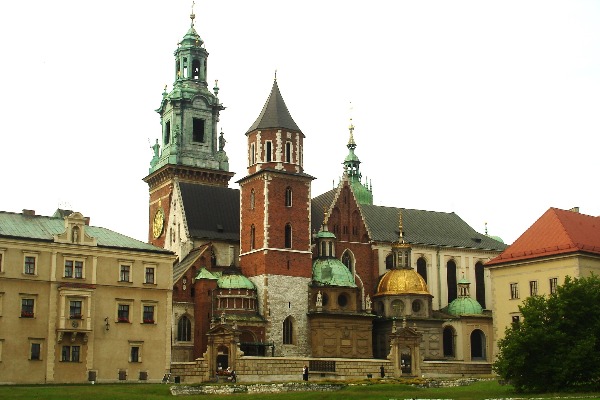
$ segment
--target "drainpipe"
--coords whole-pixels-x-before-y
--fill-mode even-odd
[[[436,260],[437,266],[438,282],[438,310],[441,310],[441,281],[441,271],[440,252],[440,248],[441,247],[437,246],[436,251]]]

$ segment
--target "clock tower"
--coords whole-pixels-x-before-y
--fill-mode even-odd
[[[161,136],[152,147],[154,153],[150,165],[149,174],[143,179],[149,186],[149,242],[160,247],[165,247],[165,237],[175,185],[185,183],[227,187],[229,181],[234,174],[229,171],[228,158],[224,150],[225,142],[222,130],[219,134],[217,128],[220,111],[225,109],[218,99],[219,89],[216,82],[212,91],[208,89],[207,78],[207,63],[208,53],[201,38],[194,28],[195,15],[192,10],[190,27],[175,51],[175,79],[172,90],[163,92],[160,107],[156,110],[160,116],[162,132]]]

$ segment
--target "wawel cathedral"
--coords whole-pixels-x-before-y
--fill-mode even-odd
[[[303,132],[286,106],[276,79],[263,107],[256,105],[257,117],[245,133],[247,144],[247,168],[233,189],[223,133],[217,127],[224,107],[218,97],[218,86],[209,90],[207,64],[208,52],[194,26],[193,13],[191,25],[175,51],[175,80],[171,92],[164,92],[158,110],[163,130],[154,147],[149,173],[143,180],[149,185],[149,243],[174,252],[178,258],[173,270],[172,362],[190,362],[201,358],[211,361],[210,370],[229,367],[243,357],[284,357],[311,360],[357,359],[393,361],[401,368],[401,373],[412,375],[449,368],[459,371],[491,372],[492,329],[490,279],[483,265],[506,248],[501,240],[477,232],[455,214],[373,205],[373,187],[361,180],[360,161],[355,152],[354,127],[350,124],[344,168],[333,173],[342,176],[336,188],[313,197],[310,171],[319,167],[304,164],[304,140],[311,140],[311,132]]]

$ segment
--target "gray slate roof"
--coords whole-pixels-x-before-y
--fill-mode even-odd
[[[247,133],[251,132],[258,129],[277,128],[282,128],[294,131],[301,132],[301,131],[291,116],[280,92],[276,81],[275,80],[270,94],[258,118],[248,130]]]
[[[238,241],[240,232],[240,204],[240,194],[238,189],[233,189],[225,187],[201,185],[186,183],[180,183],[183,205],[190,235],[195,238],[216,239]]]
[[[23,214],[0,211],[0,237],[9,237],[50,242],[54,242],[54,236],[65,232],[64,219],[58,216],[65,213],[57,211],[53,217],[37,215],[28,216]],[[89,236],[96,238],[98,247],[118,248],[169,254],[172,254],[172,252],[115,232],[106,228],[91,226],[85,226],[85,233]]]
[[[371,234],[371,240],[390,243],[399,240],[399,211],[402,210],[404,238],[408,243],[438,246],[492,250],[505,250],[506,245],[488,236],[478,233],[455,213],[451,213],[400,208],[361,204],[360,207],[367,226]],[[312,199],[312,231],[318,231],[324,219],[323,206],[328,210],[335,196],[336,188]]]

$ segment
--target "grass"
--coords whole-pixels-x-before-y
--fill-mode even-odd
[[[385,400],[424,399],[445,399],[468,400],[522,398],[586,398],[587,400],[600,399],[600,393],[526,394],[516,394],[510,385],[502,386],[495,381],[481,381],[468,386],[464,386],[448,388],[431,388],[425,389],[398,383],[380,383],[378,381],[356,383],[336,392],[310,392],[263,394],[253,394],[182,396],[183,398],[208,400],[230,398],[237,400],[257,399],[298,400],[320,399],[325,400]],[[97,399],[115,400],[160,399],[173,399],[169,390],[170,385],[152,384],[99,384],[95,385],[68,385],[0,386],[0,399],[4,400],[23,399],[66,400],[71,399],[84,400]]]

